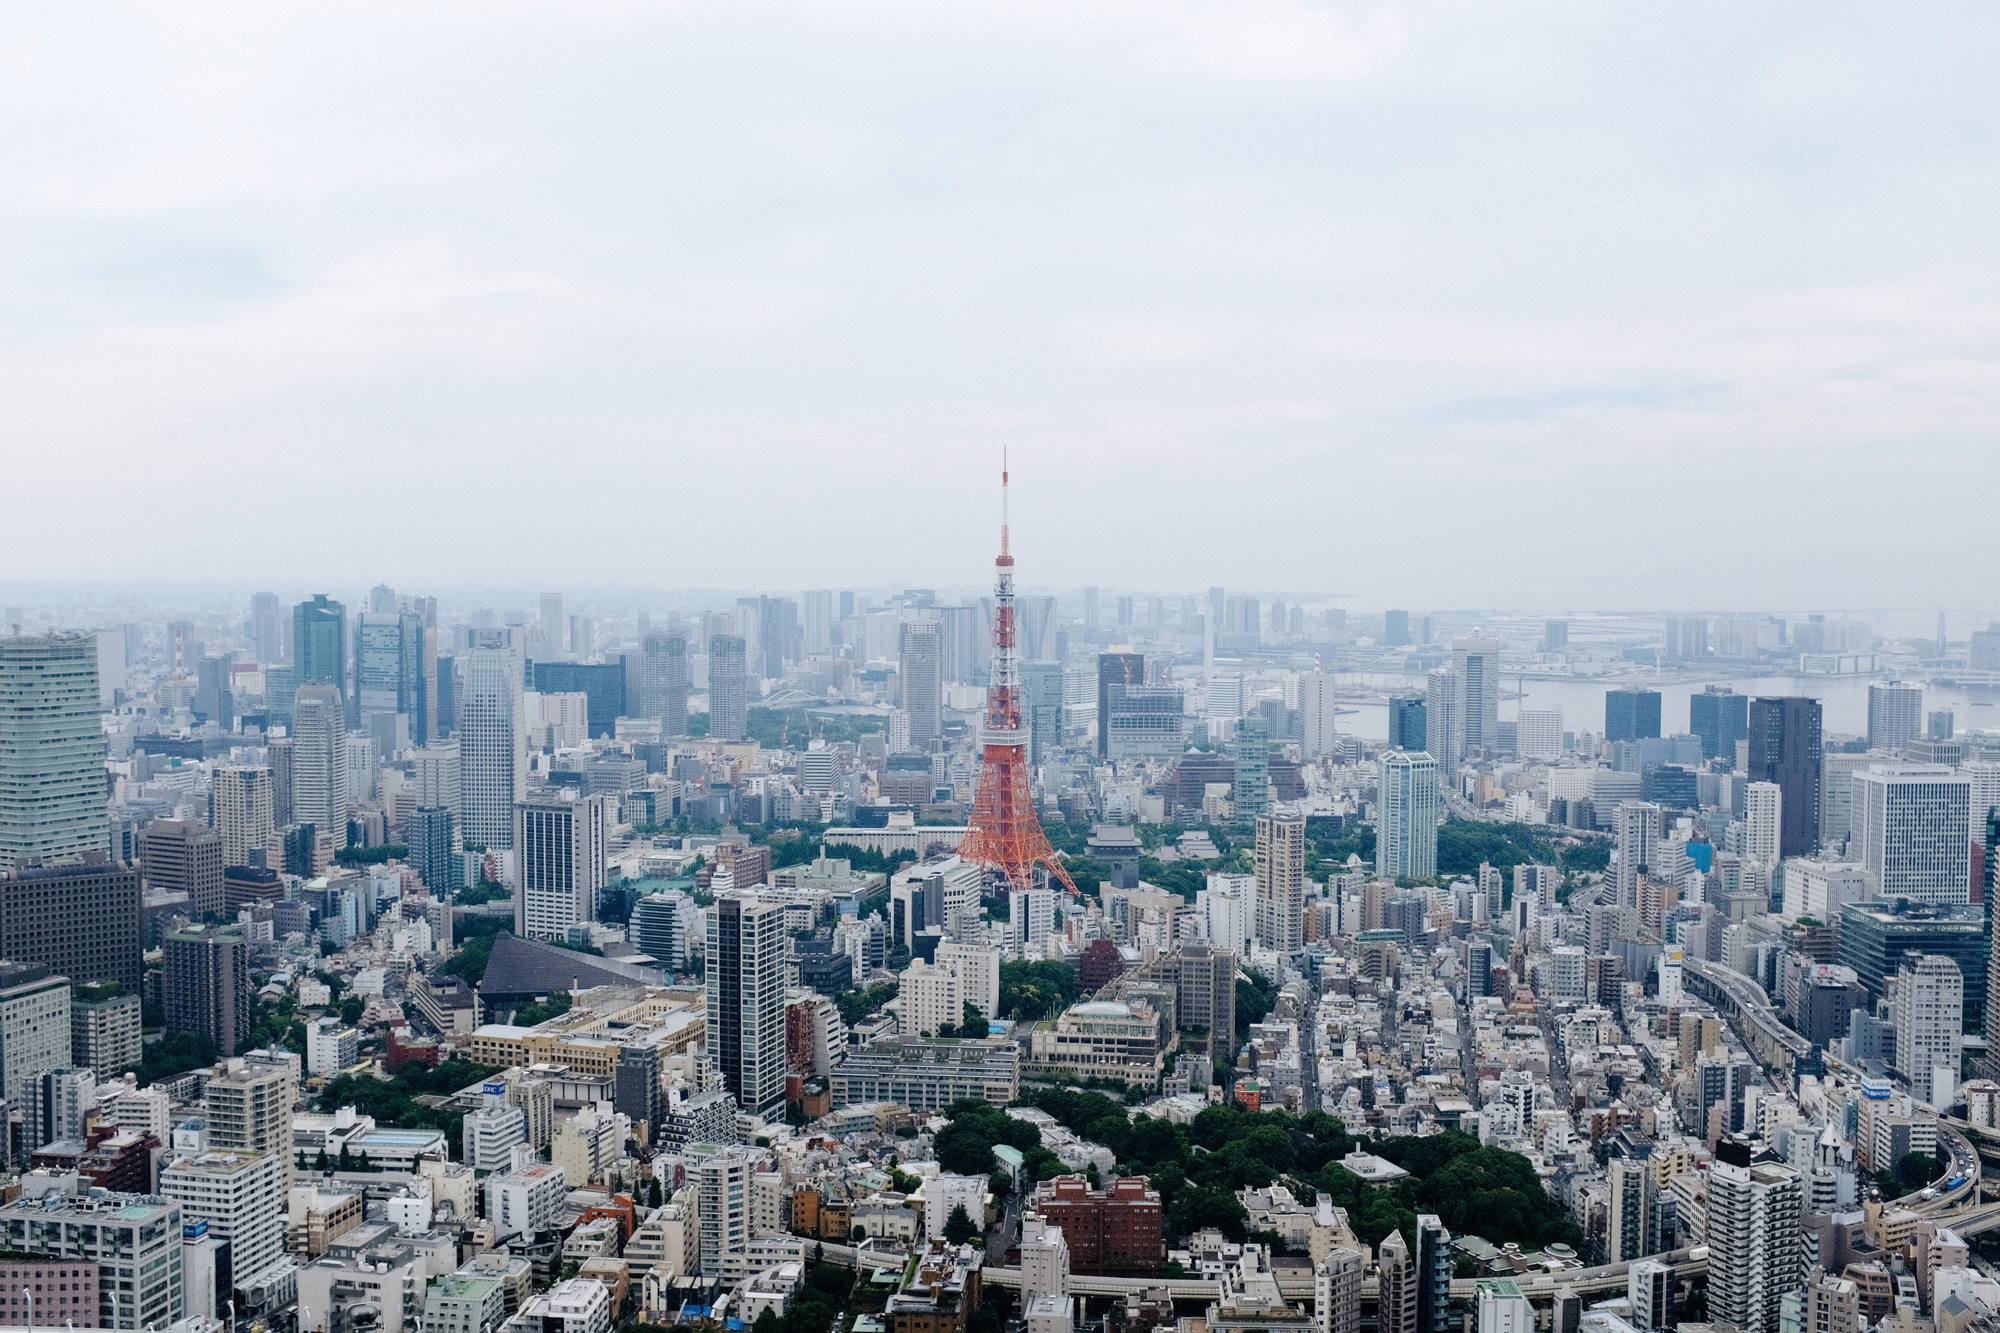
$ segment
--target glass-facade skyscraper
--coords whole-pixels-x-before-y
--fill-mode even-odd
[[[1777,783],[1782,790],[1780,856],[1808,856],[1818,847],[1822,756],[1822,709],[1818,699],[1792,696],[1754,698],[1748,705],[1748,781]]]
[[[80,861],[86,853],[109,854],[109,831],[104,766],[106,747],[101,725],[96,636],[82,634],[0,637],[0,871],[34,859],[50,864]]]

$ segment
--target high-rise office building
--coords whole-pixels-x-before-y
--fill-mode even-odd
[[[607,882],[609,796],[580,796],[572,789],[546,789],[532,794],[516,806],[513,846],[518,887],[515,897],[515,932],[525,938],[565,941],[571,927],[595,921]]]
[[[1921,736],[1923,693],[1921,686],[1898,681],[1870,683],[1868,693],[1868,716],[1867,737],[1869,749],[1892,753]]]
[[[1427,750],[1430,739],[1428,731],[1427,704],[1424,695],[1396,695],[1388,700],[1388,724],[1387,741],[1390,746],[1410,750]]]
[[[1135,652],[1107,652],[1098,654],[1097,669],[1097,697],[1096,752],[1100,760],[1110,757],[1109,736],[1114,691],[1145,686],[1145,662],[1142,654]]]
[[[726,1088],[746,1111],[761,1114],[781,1106],[784,1098],[785,1028],[783,1013],[786,936],[784,903],[733,890],[720,895],[707,910],[707,945],[705,959],[707,1046]]]
[[[96,637],[91,635],[16,636],[0,637],[0,870],[26,862],[73,862],[110,852],[104,764],[106,749],[101,722]]]
[[[1235,744],[1235,770],[1232,796],[1236,823],[1239,827],[1251,828],[1258,817],[1265,813],[1269,805],[1269,725],[1260,717],[1243,719],[1237,729]]]
[[[1953,959],[1935,954],[1906,955],[1900,960],[1892,1016],[1895,1033],[1895,1067],[1909,1083],[1917,1100],[1930,1102],[1935,1070],[1944,1070],[1955,1090],[1959,1071],[1960,1041],[1963,1029],[1964,978]]]
[[[145,827],[139,839],[147,884],[152,890],[187,893],[192,914],[197,918],[224,910],[223,880],[225,864],[247,864],[247,862],[226,863],[223,836],[201,822],[157,819]]]
[[[228,1244],[233,1285],[239,1289],[257,1284],[259,1277],[286,1258],[286,1162],[279,1156],[213,1149],[173,1160],[160,1171],[160,1195],[179,1203],[184,1227],[206,1226],[206,1233]]]
[[[1405,610],[1389,610],[1384,612],[1384,625],[1382,643],[1384,647],[1395,647],[1408,646],[1411,641],[1409,612]]]
[[[1098,588],[1094,586],[1086,586],[1083,590],[1083,617],[1082,622],[1085,629],[1095,631],[1099,626]]]
[[[1783,792],[1783,822],[1780,841],[1781,856],[1809,855],[1818,846],[1822,747],[1821,706],[1818,700],[1805,697],[1755,697],[1749,703],[1747,726],[1749,780],[1777,782]]]
[[[13,1106],[29,1108],[28,1122],[32,1127],[35,1092],[41,1076],[53,1070],[68,1068],[73,1064],[72,987],[70,979],[38,963],[0,962],[0,1096]]]
[[[1028,736],[1028,755],[1030,763],[1037,766],[1050,762],[1062,750],[1062,712],[1064,704],[1063,665],[1057,662],[1024,661],[1020,668],[1023,702],[1022,717]]]
[[[248,942],[240,926],[233,925],[170,931],[163,941],[165,966],[164,987],[165,1029],[170,1032],[189,1031],[208,1036],[223,1057],[236,1056],[248,1047],[254,1006]]]
[[[1803,1201],[1802,1179],[1795,1169],[1776,1161],[1753,1162],[1749,1143],[1726,1138],[1717,1143],[1708,1181],[1707,1240],[1710,1254],[1709,1319],[1747,1333],[1778,1333],[1781,1296],[1798,1285],[1799,1222]]]
[[[746,688],[746,646],[742,635],[721,634],[711,637],[708,646],[709,737],[725,741],[742,741],[747,735]]]
[[[1970,853],[1973,836],[1972,779],[1943,765],[1872,764],[1851,774],[1853,796],[1849,812],[1850,854],[1861,863],[1877,897],[1947,905],[1970,901]]]
[[[1499,745],[1498,705],[1500,690],[1500,641],[1476,636],[1453,639],[1453,673],[1456,678],[1455,704],[1462,711],[1457,727],[1460,759],[1470,749],[1495,750]]]
[[[463,696],[459,710],[458,744],[464,838],[475,845],[497,851],[511,846],[515,805],[526,790],[525,724],[521,660],[511,648],[475,647],[468,658]]]
[[[301,685],[295,698],[291,756],[291,802],[293,823],[309,823],[333,838],[336,850],[346,846],[349,810],[348,783],[347,725],[338,688],[328,682]]]
[[[761,665],[760,674],[769,679],[783,678],[786,663],[798,660],[800,638],[799,605],[791,599],[760,596],[757,601],[758,623],[757,650]]]
[[[1544,651],[1553,653],[1566,649],[1568,641],[1568,621],[1559,619],[1545,620],[1544,629]]]
[[[1436,875],[1436,842],[1440,795],[1436,761],[1427,752],[1386,751],[1379,760],[1376,873],[1387,878],[1428,878]]]
[[[114,979],[134,993],[140,990],[143,948],[140,923],[141,875],[137,862],[105,863],[19,868],[0,877],[0,958],[43,965],[79,983]]]
[[[943,733],[941,645],[938,622],[930,620],[903,622],[899,628],[899,674],[902,704],[910,722],[910,744],[913,749],[929,750],[941,741]]]
[[[1300,815],[1260,814],[1255,821],[1255,845],[1254,858],[1257,937],[1266,947],[1281,953],[1294,953],[1304,947],[1303,918],[1305,903],[1305,821]]]
[[[263,665],[281,662],[285,657],[284,644],[285,638],[281,606],[276,595],[270,592],[260,592],[253,595],[251,601],[248,634],[256,661]]]
[[[405,842],[409,850],[408,863],[417,873],[421,882],[435,894],[442,896],[457,887],[452,874],[453,853],[457,850],[454,818],[450,810],[443,806],[423,805],[412,812],[406,821]]]
[[[1691,695],[1689,731],[1701,739],[1704,759],[1726,758],[1734,761],[1736,742],[1747,737],[1748,696],[1739,694],[1727,686],[1707,685],[1701,693]]]
[[[1563,715],[1560,711],[1521,709],[1517,719],[1516,752],[1523,760],[1551,760],[1560,758],[1563,753]]]
[[[546,592],[540,595],[539,616],[534,637],[545,647],[535,657],[550,656],[568,651],[568,624],[564,609],[564,597],[560,592]]]
[[[1310,759],[1331,753],[1336,745],[1337,704],[1333,677],[1318,669],[1299,677],[1299,709],[1304,753]]]
[[[374,713],[394,713],[399,712],[402,688],[402,617],[392,609],[386,612],[364,612],[358,618],[355,686],[358,712],[363,719]]]
[[[310,601],[298,603],[293,607],[293,682],[300,687],[313,682],[332,685],[344,703],[348,693],[348,657],[346,612],[344,604],[317,593]]]
[[[221,838],[224,867],[250,865],[250,852],[265,849],[275,826],[276,805],[272,773],[268,766],[230,765],[216,769],[212,790],[212,821]]]
[[[830,652],[833,645],[833,610],[832,593],[824,590],[811,590],[802,594],[801,610],[803,651],[806,657],[822,656]]]
[[[640,713],[643,717],[659,719],[663,736],[672,737],[686,735],[688,678],[687,671],[687,636],[681,631],[651,631],[642,640]]]
[[[449,811],[456,829],[464,828],[463,785],[460,741],[453,739],[438,739],[429,745],[413,750],[409,756],[414,784],[413,797],[417,806],[442,807]]]
[[[1660,737],[1662,733],[1661,722],[1661,696],[1657,691],[1638,686],[1624,686],[1606,692],[1604,739],[1608,742]]]

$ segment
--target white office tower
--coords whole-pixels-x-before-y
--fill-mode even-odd
[[[1536,1325],[1531,1307],[1514,1279],[1508,1278],[1478,1280],[1476,1284],[1477,1333],[1536,1333]]]
[[[521,660],[511,648],[475,647],[468,656],[464,693],[457,710],[464,839],[495,851],[511,848],[514,829],[514,808],[526,791],[525,724]]]
[[[1885,899],[1899,897],[1930,904],[1962,904],[1969,901],[1969,847],[1982,831],[1971,824],[1971,780],[1943,765],[1875,764],[1853,774],[1850,854],[1861,862],[1877,895]]]
[[[1246,708],[1246,693],[1244,677],[1239,673],[1211,673],[1207,676],[1205,689],[1206,717],[1222,719],[1231,719],[1243,716]]]
[[[1440,795],[1437,763],[1429,753],[1391,750],[1382,754],[1379,763],[1376,864],[1377,874],[1389,878],[1430,878],[1436,875],[1436,845]]]
[[[413,765],[415,806],[443,808],[450,812],[454,829],[463,829],[464,823],[460,745],[456,738],[434,740],[428,745],[414,749],[410,755]]]
[[[563,593],[542,593],[540,600],[540,616],[535,637],[547,645],[547,652],[562,653],[568,649],[567,617],[564,612],[564,602]]]
[[[697,1203],[698,1249],[702,1275],[719,1278],[729,1258],[746,1253],[751,1233],[750,1204],[753,1176],[758,1163],[752,1152],[733,1145],[697,1159],[688,1171]]]
[[[827,654],[832,647],[833,603],[832,592],[824,590],[810,590],[803,593],[801,599],[801,625],[803,650],[807,658]]]
[[[30,858],[52,863],[79,861],[87,853],[108,854],[109,835],[104,766],[106,747],[101,719],[96,636],[32,636],[0,633],[0,872]]]
[[[957,1027],[961,1021],[963,998],[960,981],[957,971],[947,965],[927,963],[920,959],[911,963],[900,975],[897,1001],[899,1018],[898,1031],[908,1035],[935,1035],[945,1026]]]
[[[1298,706],[1303,734],[1303,750],[1307,757],[1314,758],[1331,753],[1336,745],[1336,702],[1333,678],[1319,669],[1300,677],[1297,682]]]
[[[1368,1263],[1365,1249],[1337,1243],[1315,1267],[1315,1333],[1360,1333],[1360,1301],[1363,1275]],[[1338,1239],[1352,1239],[1352,1232],[1344,1229],[1336,1234]],[[1322,1202],[1320,1208],[1330,1209],[1332,1205]]]
[[[1661,812],[1659,805],[1640,801],[1622,801],[1614,810],[1614,834],[1616,839],[1617,859],[1615,867],[1615,905],[1634,907],[1638,906],[1638,882],[1641,871],[1649,869],[1656,856]]]
[[[287,1184],[278,1155],[232,1150],[212,1150],[180,1158],[161,1172],[159,1194],[180,1203],[183,1227],[206,1222],[209,1234],[229,1243],[234,1288],[254,1287],[258,1277],[285,1259]]]
[[[961,1002],[970,1004],[989,1020],[998,1017],[1001,950],[987,945],[949,941],[938,946],[935,960],[941,965],[953,969],[958,975]]]
[[[1744,1333],[1778,1333],[1781,1297],[1801,1284],[1797,1255],[1803,1190],[1800,1173],[1778,1162],[1752,1162],[1748,1143],[1727,1138],[1718,1143],[1709,1174],[1706,1240],[1710,1250],[1709,1315],[1713,1324],[1730,1326]]]
[[[1895,681],[1871,683],[1868,690],[1867,737],[1869,750],[1892,753],[1919,738],[1922,733],[1923,693],[1921,686]]]
[[[1671,1330],[1676,1326],[1674,1296],[1678,1282],[1678,1276],[1673,1266],[1650,1260],[1639,1260],[1631,1264],[1628,1270],[1628,1297],[1631,1307],[1630,1321],[1634,1328],[1641,1330]]]
[[[1252,933],[1252,906],[1255,895],[1255,876],[1211,872],[1207,877],[1207,887],[1197,892],[1196,912],[1203,924],[1204,937],[1216,948],[1227,948],[1242,956],[1247,953]]]
[[[1301,816],[1290,814],[1263,814],[1256,817],[1254,864],[1258,939],[1265,947],[1280,953],[1294,953],[1304,948],[1305,864],[1305,822]]]
[[[515,896],[515,932],[525,938],[565,941],[572,927],[594,922],[607,884],[608,850],[606,836],[611,798],[605,795],[579,796],[574,789],[544,789],[516,805],[513,844],[517,889]]]
[[[1456,767],[1463,754],[1462,716],[1458,700],[1459,680],[1450,668],[1440,667],[1428,672],[1426,679],[1426,750],[1448,771]]]
[[[1669,945],[1664,948],[1659,958],[1658,989],[1659,1002],[1665,1006],[1678,1006],[1684,1002],[1685,996],[1683,979],[1684,951],[1680,945]]]
[[[1563,714],[1559,711],[1522,709],[1517,716],[1517,754],[1520,759],[1546,761],[1559,759],[1563,752]]]
[[[1045,959],[1048,936],[1054,931],[1056,922],[1056,893],[1048,888],[1009,891],[1008,951],[1012,959],[1023,961],[1039,961]]]
[[[1947,956],[1928,954],[1913,959],[1905,955],[1897,972],[1893,1011],[1895,1034],[1895,1065],[1919,1098],[1930,1096],[1934,1069],[1948,1070],[1955,1092],[1963,1014],[1963,978],[1957,964]]]
[[[331,836],[335,850],[346,847],[349,809],[347,735],[340,690],[333,685],[310,682],[297,688],[294,705],[292,739],[292,801],[293,823],[313,825],[316,831]]]
[[[707,1048],[726,1088],[744,1110],[758,1114],[781,1110],[784,1096],[785,1046],[784,998],[785,902],[734,890],[720,894],[707,911],[707,945],[705,957]]]
[[[1069,1287],[1069,1251],[1060,1227],[1048,1224],[1038,1214],[1030,1213],[1022,1218],[1020,1246],[1020,1288],[1024,1333],[1070,1333],[1072,1323]]]
[[[1499,745],[1498,706],[1500,690],[1500,641],[1477,636],[1454,638],[1452,670],[1457,679],[1455,702],[1461,713],[1457,726],[1458,758],[1462,760],[1467,751],[1476,748],[1492,751]]]
[[[226,766],[216,769],[212,791],[212,823],[223,840],[223,865],[232,867],[248,865],[250,851],[265,849],[274,829],[275,800],[272,771],[267,766]]]

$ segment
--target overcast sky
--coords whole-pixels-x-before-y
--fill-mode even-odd
[[[1995,13],[1984,6],[1019,4],[482,4],[12,6],[0,13],[0,423],[7,445],[0,560],[8,577],[166,578],[750,587],[983,580],[994,550],[1000,448],[1011,445],[1023,581],[1149,589],[1321,589],[1380,605],[1582,607],[1991,606],[1999,483]]]

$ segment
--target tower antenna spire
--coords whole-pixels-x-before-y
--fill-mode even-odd
[[[1009,552],[1009,475],[1007,446],[1003,445],[1003,472],[1002,476],[1003,506],[1003,518],[1001,534],[1001,554],[1005,557]]]

